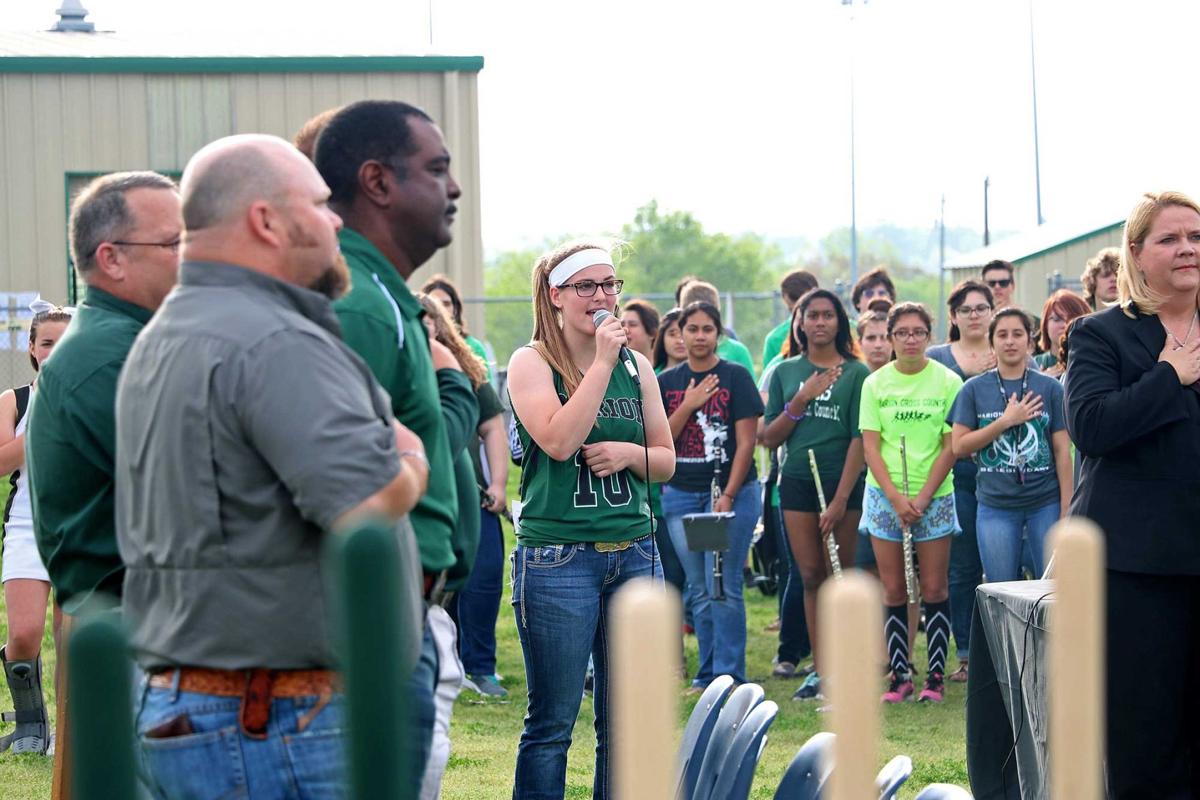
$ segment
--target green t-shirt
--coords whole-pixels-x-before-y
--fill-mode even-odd
[[[951,407],[962,385],[962,380],[950,369],[931,359],[922,370],[913,376],[898,372],[894,362],[885,365],[868,377],[862,385],[859,426],[862,431],[875,431],[880,433],[882,459],[897,490],[903,488],[900,452],[901,435],[906,439],[909,491],[910,496],[916,494],[924,484],[942,448],[942,438],[951,428],[948,418]],[[940,497],[953,492],[953,474],[949,472],[933,496]],[[880,488],[873,474],[868,471],[868,484]]]
[[[859,414],[862,386],[870,371],[861,361],[851,360],[843,364],[841,377],[825,392],[809,404],[801,421],[795,425],[785,444],[781,465],[781,474],[790,478],[812,479],[807,450],[812,449],[822,477],[835,479],[831,489],[836,488],[836,480],[841,474],[851,440],[861,436],[859,428]],[[805,355],[783,360],[774,368],[769,383],[765,419],[768,425],[782,413],[785,406],[808,378],[826,369],[816,367]]]
[[[791,321],[792,320],[788,319],[781,323],[769,332],[764,341],[762,362],[764,366],[768,364],[775,358],[780,355],[787,338]]]
[[[491,384],[485,382],[475,391],[479,409],[479,425],[497,416],[503,414],[504,410],[501,400]],[[483,442],[476,437],[475,445],[467,448],[471,455],[474,467],[475,478],[479,485],[486,487],[489,483],[490,475],[485,475],[483,464],[483,458],[487,455],[483,450]],[[472,498],[476,496],[479,492],[472,492]]]
[[[649,533],[651,524],[646,482],[627,469],[605,478],[596,477],[584,461],[581,449],[568,461],[556,461],[541,450],[514,413],[518,434],[524,451],[520,489],[522,505],[516,533],[519,542],[528,548],[582,542],[615,542],[638,538]],[[636,408],[642,393],[625,370],[618,368],[613,371],[594,425],[584,442],[621,441],[641,443],[643,435]],[[554,373],[554,385],[562,404],[568,401],[560,375]]]
[[[483,362],[485,368],[487,380],[490,382],[493,376],[492,368],[488,353],[483,343],[480,340],[468,334],[463,337],[466,343],[469,347]]]
[[[1048,351],[1034,356],[1033,359],[1039,370],[1044,371],[1055,365],[1059,359],[1051,352]]]
[[[745,367],[752,377],[755,373],[754,363],[748,348],[742,342],[722,336],[716,349],[717,356],[725,360],[740,364]]]
[[[39,374],[38,389],[31,398],[26,437],[26,461],[36,540],[59,604],[69,613],[77,613],[94,592],[120,598],[125,570],[116,542],[114,500],[115,430],[115,400],[118,377],[138,333],[151,318],[152,312],[116,297],[96,287],[89,287],[74,319]]]
[[[334,304],[345,342],[367,363],[378,382],[391,396],[394,417],[422,439],[429,463],[430,478],[427,492],[408,515],[417,539],[424,571],[433,573],[450,568],[456,560],[451,541],[458,517],[458,498],[454,477],[456,466],[447,435],[447,426],[423,319],[424,310],[390,262],[364,236],[346,227],[338,234],[342,252],[350,269],[353,289]],[[459,376],[469,394],[474,398],[464,376]]]

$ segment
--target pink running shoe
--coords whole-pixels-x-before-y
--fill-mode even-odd
[[[917,702],[942,702],[944,698],[944,685],[942,672],[933,672],[928,675],[923,689],[917,699]]]
[[[890,679],[889,688],[882,696],[881,701],[888,704],[895,704],[903,702],[913,695],[914,687],[910,676],[906,674],[897,674],[893,672]]]

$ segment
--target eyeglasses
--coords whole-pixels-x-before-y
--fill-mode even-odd
[[[911,330],[905,329],[897,329],[892,332],[893,339],[904,340],[920,341],[929,336],[929,330],[925,329],[915,329]]]
[[[985,281],[990,288],[1008,288],[1013,283],[1013,279],[1007,277],[1006,279],[990,280]]]
[[[595,295],[598,287],[603,289],[604,294],[610,296],[615,296],[620,294],[622,290],[624,281],[620,279],[616,279],[598,283],[594,281],[586,280],[573,283],[562,284],[559,288],[573,288],[578,296],[584,298],[588,298]]]
[[[175,239],[168,242],[146,242],[124,241],[113,241],[109,244],[120,246],[135,246],[156,247],[165,249],[173,253],[178,253],[181,243],[181,239]]]
[[[968,317],[969,316],[982,316],[988,313],[992,310],[992,306],[985,304],[980,304],[973,306],[964,305],[956,308],[955,311],[958,316]]]

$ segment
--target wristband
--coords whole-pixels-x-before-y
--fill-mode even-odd
[[[407,457],[411,457],[417,459],[424,464],[427,471],[429,470],[430,466],[426,455],[420,451],[411,449],[407,450],[402,450],[397,453],[398,457],[402,459]]]
[[[798,423],[804,419],[806,415],[806,411],[801,412],[799,415],[793,415],[790,411],[787,404],[783,407],[783,412],[786,417],[795,423]]]

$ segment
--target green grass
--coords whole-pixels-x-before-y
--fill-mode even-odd
[[[454,749],[445,775],[443,796],[448,800],[490,800],[511,797],[513,769],[526,703],[526,692],[521,654],[507,583],[497,628],[498,668],[511,695],[508,703],[482,703],[469,691],[461,695],[455,707],[451,734]],[[879,767],[896,754],[906,754],[913,758],[915,773],[900,796],[911,797],[928,782],[948,782],[967,786],[965,763],[964,684],[947,684],[947,700],[941,705],[904,704],[883,709],[883,738],[880,744]],[[805,740],[828,724],[825,716],[816,712],[816,702],[791,702],[790,696],[799,683],[769,677],[777,636],[762,630],[776,616],[776,599],[752,590],[747,593],[749,678],[762,684],[768,698],[779,703],[781,711],[769,733],[769,741],[758,769],[751,798],[770,799],[789,761]],[[50,796],[51,761],[41,756],[0,754],[0,800],[41,800]],[[567,771],[567,798],[590,798],[595,741],[590,700],[582,703]],[[55,657],[48,620],[43,649],[46,690],[52,705],[54,694],[52,680]],[[681,730],[695,700],[681,698],[679,722]],[[693,636],[685,643],[691,671],[696,669],[696,647]],[[914,663],[924,665],[923,637],[919,637]],[[10,709],[6,690],[0,689],[0,704]],[[7,634],[6,616],[0,612],[0,634]],[[510,550],[513,533],[505,526]],[[6,724],[0,732],[12,729]]]
[[[453,754],[444,779],[444,797],[450,800],[490,800],[511,797],[513,769],[527,698],[520,647],[507,584],[497,629],[498,669],[511,696],[507,704],[481,703],[472,692],[464,692],[456,703],[451,733]],[[879,767],[901,752],[914,760],[914,775],[899,796],[912,797],[926,784],[940,781],[968,786],[965,762],[965,685],[948,683],[945,703],[938,705],[907,703],[883,709]],[[769,677],[778,636],[762,631],[776,616],[776,599],[752,590],[746,594],[748,621],[748,678],[763,685],[767,698],[778,702],[781,710],[768,735],[769,743],[757,770],[751,798],[769,800],[793,755],[809,737],[829,724],[812,701],[794,702],[789,698],[800,682]],[[582,704],[568,761],[566,798],[591,798],[594,754],[593,714],[589,697]],[[696,700],[681,695],[687,684],[681,681],[679,723],[681,729]],[[696,638],[688,636],[685,645],[691,672],[696,671]],[[914,663],[923,666],[925,655],[922,635]],[[505,528],[511,550],[511,531]]]
[[[50,796],[52,761],[44,756],[27,754],[17,755],[7,752],[0,755],[0,797],[4,800],[43,800]],[[42,648],[44,689],[46,694],[52,727],[54,722],[54,671],[56,656],[51,633],[51,619],[48,612]],[[12,706],[6,684],[0,676],[0,705],[3,710],[11,710]],[[0,633],[3,637],[2,641],[7,639],[7,616],[5,604],[0,596]],[[12,723],[0,723],[0,733],[9,733],[13,727]]]

